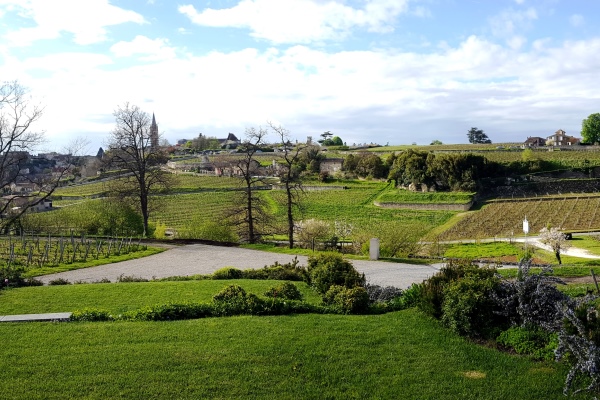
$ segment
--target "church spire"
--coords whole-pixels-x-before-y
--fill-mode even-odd
[[[156,122],[154,113],[153,113],[151,126],[150,127],[150,143],[152,148],[158,148],[159,144],[158,129],[157,123]]]

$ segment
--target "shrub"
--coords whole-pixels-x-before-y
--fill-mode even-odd
[[[529,355],[537,359],[549,361],[553,360],[555,356],[554,352],[558,345],[557,334],[550,333],[540,328],[536,327],[527,328],[525,327],[512,327],[507,330],[502,332],[497,339],[497,343],[513,349],[518,354]]]
[[[328,222],[312,219],[300,221],[296,224],[295,229],[296,241],[301,244],[306,248],[313,248],[316,241],[321,241],[330,238],[332,233],[332,228]]]
[[[19,265],[13,265],[11,266],[5,266],[0,269],[0,283],[3,288],[10,287],[16,287],[23,286],[25,281],[22,276],[24,271],[24,267]]]
[[[245,290],[238,285],[229,285],[223,289],[213,297],[213,301],[216,315],[235,315],[247,313],[248,309],[248,296]],[[256,299],[252,299],[253,303]]]
[[[213,307],[209,304],[197,303],[185,303],[181,304],[171,303],[167,303],[143,308],[125,313],[122,318],[127,320],[142,321],[161,321],[170,320],[193,319],[207,317],[214,315]]]
[[[297,287],[293,284],[289,282],[285,282],[277,286],[270,288],[264,295],[267,297],[283,299],[290,300],[302,300],[303,297],[302,294]]]
[[[445,288],[442,309],[442,322],[458,334],[470,336],[482,336],[487,337],[491,335],[495,336],[494,331],[505,325],[503,319],[496,314],[496,304],[493,298],[492,294],[499,282],[499,278],[492,276],[484,279],[470,274],[461,279],[450,282]]]
[[[297,257],[294,258],[290,263],[281,264],[276,261],[273,265],[264,267],[260,269],[247,269],[243,271],[243,278],[246,279],[280,280],[295,281],[300,281],[307,280],[307,272],[305,268],[299,265]]]
[[[402,296],[402,290],[398,288],[391,286],[382,287],[382,286],[371,284],[366,284],[365,287],[369,296],[370,302],[388,302]]]
[[[218,280],[235,279],[241,279],[244,275],[243,271],[232,267],[225,267],[215,271],[212,275],[212,279]]]
[[[102,321],[108,321],[113,319],[112,315],[108,311],[104,310],[97,309],[91,308],[85,308],[84,310],[78,310],[73,312],[70,318],[71,321],[91,322]]]
[[[351,288],[333,284],[323,297],[324,304],[333,306],[341,312],[346,314],[353,313],[353,314],[362,313],[368,310],[369,304],[369,296],[366,289],[358,286]]]
[[[524,260],[519,263],[519,272],[520,278],[514,281],[505,280],[501,282],[494,296],[495,301],[500,305],[500,313],[506,317],[512,325],[531,326],[538,326],[550,331],[557,332],[562,324],[563,317],[560,312],[561,305],[568,301],[568,296],[563,293],[556,288],[556,284],[565,284],[558,278],[550,276],[552,269],[548,267],[543,269],[540,274],[530,274],[531,260]]]
[[[48,283],[48,285],[69,285],[72,283],[68,280],[63,278],[56,278],[58,279],[50,280]]]
[[[324,294],[328,291],[331,286],[336,285],[343,286],[347,288],[352,288],[356,286],[365,286],[365,280],[364,274],[359,274],[358,272],[349,261],[343,259],[341,255],[336,253],[326,253],[309,257],[307,270],[308,274],[309,283],[314,286],[319,293]]]
[[[147,279],[140,277],[136,277],[132,275],[128,276],[123,275],[122,273],[117,279],[118,284],[119,283],[123,283],[142,282],[148,282],[148,279]]]
[[[430,278],[424,281],[420,286],[420,297],[417,306],[424,312],[438,319],[442,318],[442,306],[446,289],[449,284],[466,276],[471,276],[475,279],[487,279],[493,277],[496,271],[494,268],[481,268],[473,263],[469,260],[454,260],[449,262],[437,273]]]
[[[557,361],[566,358],[571,364],[571,368],[566,378],[563,392],[566,396],[572,389],[572,395],[584,391],[598,392],[600,388],[600,348],[597,343],[598,339],[599,320],[597,308],[592,305],[593,298],[580,299],[574,304],[564,304],[561,311],[565,322],[558,334],[558,346],[555,353]],[[583,380],[588,385],[578,389],[573,388],[577,385],[581,385]]]
[[[105,277],[99,280],[93,281],[91,283],[99,284],[110,283],[111,283],[110,279],[109,279]]]

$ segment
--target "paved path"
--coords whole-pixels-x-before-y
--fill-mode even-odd
[[[60,322],[69,321],[72,312],[65,312],[63,313],[57,313],[35,314],[12,315],[4,316],[0,316],[0,322]]]
[[[114,282],[120,275],[140,277],[148,279],[175,276],[185,276],[197,274],[209,274],[221,268],[228,266],[244,269],[256,269],[279,262],[284,263],[292,261],[295,256],[286,254],[280,254],[234,247],[223,247],[198,244],[193,244],[172,248],[158,254],[143,258],[38,277],[42,282],[47,283],[52,279],[62,278],[71,281],[93,282],[106,278]],[[439,268],[440,264],[428,265],[416,265],[376,261],[350,260],[357,270],[365,273],[368,282],[380,285],[390,285],[402,288],[407,288],[413,283],[420,283],[425,279],[433,275]],[[298,256],[299,264],[305,266],[307,263],[307,256]]]

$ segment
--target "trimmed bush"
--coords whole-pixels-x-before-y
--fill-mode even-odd
[[[495,268],[481,268],[473,263],[469,260],[456,260],[449,262],[437,273],[430,278],[424,281],[420,286],[420,297],[417,305],[421,310],[437,319],[441,318],[443,313],[442,306],[447,286],[452,282],[463,278],[466,276],[471,276],[475,279],[488,279],[493,277],[496,272]]]
[[[358,286],[351,288],[333,284],[324,296],[323,301],[325,305],[333,306],[341,312],[347,314],[352,314],[363,313],[367,311],[369,306],[369,296],[366,289]]]
[[[302,294],[297,287],[293,284],[289,282],[285,282],[277,286],[271,288],[264,294],[266,297],[282,299],[289,300],[302,300],[303,297]]]
[[[326,253],[309,257],[307,270],[309,282],[319,293],[324,294],[329,290],[331,286],[338,285],[348,288],[352,288],[358,286],[364,286],[366,281],[364,274],[360,274],[349,261],[345,260],[340,254],[334,253]]]
[[[58,279],[50,280],[48,283],[48,285],[69,285],[72,283],[68,280],[63,278],[56,278]]]
[[[230,267],[225,267],[215,271],[212,275],[212,279],[219,280],[236,279],[242,279],[244,274],[242,270],[236,268]]]
[[[137,321],[165,321],[170,320],[193,319],[208,317],[215,315],[212,305],[200,303],[185,303],[181,304],[171,303],[164,304],[146,307],[128,312],[121,316],[121,319]]]
[[[495,337],[501,326],[506,326],[506,320],[496,314],[497,307],[492,295],[499,282],[499,278],[493,276],[483,279],[477,276],[469,275],[461,279],[449,283],[445,288],[442,309],[442,322],[458,334],[469,336]]]
[[[90,308],[86,308],[82,310],[78,310],[73,312],[70,318],[71,321],[90,322],[105,321],[114,320],[113,316],[107,311],[98,309]]]

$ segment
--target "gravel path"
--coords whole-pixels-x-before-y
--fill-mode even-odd
[[[71,281],[93,282],[106,278],[114,282],[120,275],[140,277],[148,279],[175,276],[184,276],[198,274],[209,274],[221,268],[228,266],[244,269],[256,269],[279,262],[284,263],[292,261],[295,256],[286,254],[280,254],[234,247],[223,247],[198,244],[194,244],[171,248],[158,254],[143,258],[38,277],[42,282],[47,283],[52,279],[62,278]],[[419,283],[434,274],[439,268],[440,264],[428,265],[418,265],[384,262],[380,261],[350,260],[357,270],[365,273],[368,282],[380,285],[390,285],[402,288],[407,288],[413,283]],[[297,256],[301,266],[307,264],[307,256]]]

